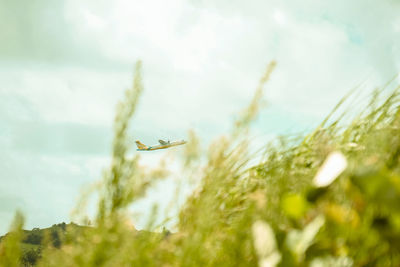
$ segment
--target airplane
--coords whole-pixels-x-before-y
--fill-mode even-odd
[[[183,141],[177,141],[171,142],[168,140],[169,141],[159,140],[159,143],[161,144],[152,146],[147,146],[142,143],[139,140],[135,141],[135,142],[137,146],[137,151],[151,151],[156,150],[169,148],[175,146],[186,144],[186,141],[182,140]]]

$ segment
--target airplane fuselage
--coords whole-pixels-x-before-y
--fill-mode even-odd
[[[176,142],[171,142],[164,145],[158,145],[150,146],[146,148],[141,149],[137,149],[137,151],[150,151],[164,149],[175,146],[186,144],[186,141],[174,141]]]

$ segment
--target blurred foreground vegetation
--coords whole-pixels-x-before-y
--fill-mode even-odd
[[[345,97],[328,117],[312,132],[304,136],[283,137],[272,143],[265,145],[260,162],[253,167],[248,164],[256,155],[249,151],[250,138],[249,127],[259,111],[264,86],[275,66],[273,61],[268,67],[248,108],[243,111],[235,122],[231,133],[216,140],[207,151],[205,162],[199,147],[199,142],[194,133],[190,133],[182,164],[186,178],[200,181],[198,187],[180,210],[176,233],[137,232],[130,223],[129,206],[142,196],[153,183],[169,175],[163,167],[149,172],[138,165],[138,156],[130,156],[127,133],[142,89],[140,66],[138,62],[132,89],[127,90],[126,97],[118,106],[114,127],[115,134],[110,168],[104,174],[103,181],[93,187],[99,198],[97,215],[93,228],[66,227],[60,236],[61,242],[55,244],[53,239],[40,238],[40,257],[34,263],[40,266],[295,266],[400,266],[400,110],[399,87],[389,90],[393,85],[393,81],[375,93],[369,102],[359,107],[360,112],[349,120],[348,115],[355,114],[353,110],[338,111],[351,98],[351,94]],[[10,232],[0,243],[0,266],[28,266],[32,263],[26,260],[26,247],[20,245],[27,237],[23,230],[23,216],[17,213]],[[154,222],[150,220],[148,230],[155,230]],[[88,196],[84,196],[78,206],[83,206]],[[157,209],[153,209],[153,218],[157,213]],[[352,95],[357,98],[357,89]]]

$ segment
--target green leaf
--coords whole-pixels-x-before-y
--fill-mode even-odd
[[[302,195],[298,194],[287,194],[283,197],[282,202],[282,207],[284,211],[288,216],[292,218],[297,219],[303,216],[307,210],[308,208],[308,204],[304,197]]]

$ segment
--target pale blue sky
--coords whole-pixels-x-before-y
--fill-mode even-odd
[[[107,166],[112,134],[112,122],[116,103],[131,84],[134,63],[138,58],[143,61],[145,91],[133,123],[132,140],[138,139],[153,145],[159,138],[184,139],[188,129],[193,129],[203,141],[204,148],[211,139],[229,130],[233,118],[249,101],[267,63],[274,59],[279,63],[266,90],[266,99],[269,105],[261,114],[254,128],[254,134],[259,144],[275,135],[303,131],[310,128],[323,117],[350,88],[367,78],[364,93],[388,80],[400,70],[400,3],[396,1],[356,0],[352,1],[278,0],[231,1],[225,0],[203,1],[198,0],[184,1],[72,0],[58,1],[0,0],[0,234],[5,232],[16,209],[21,208],[27,217],[27,228],[42,227],[69,220],[69,214],[83,185],[91,183],[100,177],[102,167]],[[154,189],[147,201],[141,201],[138,210],[146,210],[152,202],[160,201],[160,192]],[[164,152],[142,157],[142,165],[155,166]]]

